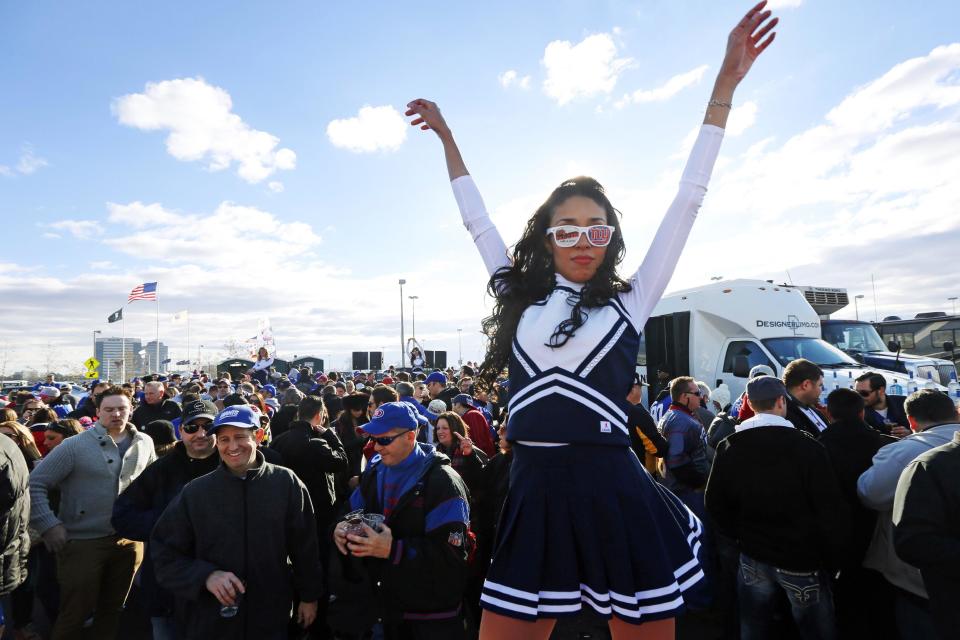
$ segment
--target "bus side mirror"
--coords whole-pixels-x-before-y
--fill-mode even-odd
[[[735,377],[744,378],[748,377],[750,369],[748,356],[743,355],[734,356],[733,367],[733,373]]]
[[[899,343],[896,341],[892,340],[887,342],[887,346],[890,351],[893,352],[898,352],[901,348]]]

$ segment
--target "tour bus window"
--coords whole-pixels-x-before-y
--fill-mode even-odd
[[[745,356],[748,358],[749,366],[751,368],[757,365],[766,365],[775,368],[760,346],[754,342],[746,341],[734,341],[729,344],[724,360],[723,372],[728,373],[733,372],[734,359],[738,356]]]
[[[942,348],[943,342],[952,342],[957,343],[957,338],[956,334],[960,332],[960,331],[951,330],[947,329],[948,330],[936,330],[931,333],[931,339],[933,346],[937,349]]]
[[[900,343],[902,349],[906,350],[915,348],[914,332],[907,332],[903,333],[884,334],[884,339],[887,343],[892,340]]]

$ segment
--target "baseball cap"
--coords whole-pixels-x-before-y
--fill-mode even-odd
[[[390,385],[394,384],[394,382],[393,378],[389,376],[385,376],[382,380],[382,383],[386,385]]]
[[[772,376],[765,375],[761,375],[750,380],[747,384],[746,391],[748,396],[752,401],[763,402],[767,402],[775,400],[779,397],[786,397],[787,393],[786,389],[782,381]]]
[[[470,395],[461,393],[457,395],[452,399],[451,404],[460,404],[471,407],[475,405],[472,397]]]
[[[748,374],[748,379],[752,379],[756,377],[765,375],[768,376],[773,376],[775,375],[773,370],[770,366],[762,364],[753,366]]]
[[[254,411],[249,405],[236,405],[227,408],[220,412],[216,417],[213,424],[207,430],[208,435],[214,433],[222,426],[232,426],[245,429],[259,429],[261,425],[259,414]]]
[[[217,415],[217,409],[214,403],[210,401],[197,399],[184,404],[181,416],[181,424],[186,425],[199,418],[204,418],[214,420]]]
[[[374,437],[380,436],[393,429],[402,428],[409,430],[416,430],[418,423],[416,413],[410,405],[404,402],[388,402],[379,406],[374,413],[370,421],[362,426],[363,431]]]
[[[51,386],[42,386],[39,390],[39,395],[42,397],[56,397],[60,395],[60,391],[59,388]]]
[[[437,382],[445,386],[447,383],[447,377],[443,373],[439,371],[435,371],[426,377],[425,382],[428,384],[432,382]]]
[[[406,400],[401,401],[402,402],[408,405],[412,410],[413,408],[414,415],[418,422],[419,426],[423,427],[429,424],[429,420],[418,411],[416,406],[412,401]]]
[[[444,401],[440,399],[433,399],[428,405],[428,411],[438,415],[446,411],[446,405]]]
[[[275,386],[271,384],[268,384],[263,386],[262,390],[269,393],[273,396],[277,396],[277,390]]]

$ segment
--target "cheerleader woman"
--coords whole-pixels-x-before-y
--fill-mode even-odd
[[[434,131],[442,141],[449,175],[458,207],[490,274],[489,290],[495,301],[494,311],[483,323],[491,342],[479,375],[489,387],[508,364],[511,387],[507,439],[514,445],[510,486],[481,599],[484,612],[480,633],[481,640],[548,639],[558,616],[577,614],[585,605],[608,619],[613,638],[673,638],[673,619],[686,603],[695,601],[704,580],[697,556],[702,523],[674,496],[652,480],[631,450],[623,391],[633,379],[641,329],[669,281],[700,206],[721,142],[735,89],[774,37],[775,20],[762,2],[749,11],[731,33],[701,129],[683,174],[678,194],[670,206],[639,269],[626,281],[616,274],[625,249],[618,215],[597,181],[582,176],[561,183],[532,216],[511,255],[488,215],[451,132],[435,103],[420,99],[407,105],[412,125]]]

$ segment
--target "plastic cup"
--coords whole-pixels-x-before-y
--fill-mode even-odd
[[[381,514],[371,513],[367,513],[362,516],[362,522],[375,531],[380,532],[386,517]]]

